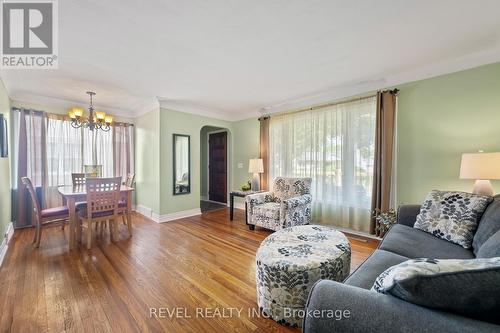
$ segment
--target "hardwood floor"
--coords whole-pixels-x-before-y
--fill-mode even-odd
[[[299,330],[284,327],[269,319],[248,316],[248,310],[257,309],[255,290],[255,253],[260,243],[271,232],[260,229],[251,232],[244,224],[244,211],[235,210],[235,221],[229,221],[229,210],[225,209],[162,224],[157,224],[138,214],[133,215],[133,237],[128,238],[126,227],[121,224],[119,241],[111,243],[107,232],[93,241],[93,249],[88,251],[82,245],[78,251],[68,252],[68,234],[56,227],[44,229],[40,249],[34,249],[31,245],[34,230],[28,229],[16,231],[9,247],[8,253],[0,271],[0,332],[55,332],[66,331],[91,332],[123,332],[144,331],[161,332],[295,332]],[[352,271],[376,248],[377,240],[364,241],[352,238]],[[169,318],[169,312],[176,308],[179,315],[190,315],[192,318]],[[163,312],[164,318],[150,317],[150,307]],[[196,313],[196,308],[207,308],[213,313]],[[226,308],[226,312],[217,317],[215,311]],[[229,308],[234,308],[232,317]],[[236,315],[241,308],[241,317]]]

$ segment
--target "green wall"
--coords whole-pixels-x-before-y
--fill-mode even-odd
[[[155,109],[135,119],[135,148],[136,154],[135,158],[136,176],[136,201],[138,206],[144,206],[153,210],[154,213],[158,214],[160,210],[160,182],[159,184],[160,176],[159,164],[160,156],[160,113],[159,109]]]
[[[461,154],[465,152],[476,152],[481,149],[487,152],[500,152],[500,62],[472,69],[399,86],[397,132],[397,203],[420,203],[431,189],[472,191],[473,180],[459,180],[459,173]],[[492,181],[496,193],[500,193],[500,181]]]
[[[248,166],[248,159],[259,156],[259,121],[254,118],[240,121],[232,122],[162,108],[157,112],[151,112],[136,119],[136,157],[137,179],[137,203],[152,209],[155,214],[162,215],[200,208],[200,198],[209,194],[206,186],[207,170],[206,152],[207,148],[206,144],[207,134],[212,131],[224,129],[228,131],[228,155],[229,169],[228,190],[240,187],[241,183],[249,179]],[[173,196],[173,160],[172,137],[173,133],[190,135],[191,145],[191,193]],[[159,179],[159,184],[154,184],[154,179]],[[243,164],[243,168],[237,168],[239,163]],[[160,126],[152,125],[156,123]]]
[[[195,209],[200,207],[200,193],[201,189],[200,182],[200,134],[203,127],[208,126],[228,129],[228,160],[230,163],[229,171],[233,168],[232,164],[233,146],[232,123],[227,121],[161,108],[160,111],[160,125],[161,129],[160,134],[160,215],[169,214],[180,211]],[[191,149],[191,193],[173,196],[173,161],[172,157],[173,151],[173,142],[172,137],[174,133],[190,135]],[[232,177],[228,182],[228,188],[232,189]]]
[[[7,226],[11,221],[11,204],[10,167],[9,158],[0,158],[0,243],[3,241]],[[2,81],[0,79],[0,113],[2,113],[9,123],[10,120],[10,100]],[[11,131],[8,124],[8,130],[9,136]],[[9,157],[11,152],[9,148]]]
[[[234,141],[234,147],[233,180],[234,188],[239,189],[243,183],[251,178],[251,174],[248,173],[249,159],[254,158],[258,158],[260,154],[260,124],[257,118],[252,118],[233,123]],[[245,201],[241,198],[235,198],[237,202],[243,203]],[[238,165],[242,165],[243,167],[239,169]]]

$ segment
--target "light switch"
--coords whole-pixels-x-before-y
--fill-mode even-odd
[[[244,168],[243,167],[243,162],[242,164],[241,162],[237,164],[237,167],[240,169]]]

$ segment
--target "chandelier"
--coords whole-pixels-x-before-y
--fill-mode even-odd
[[[103,131],[109,131],[113,120],[112,116],[106,114],[105,112],[95,111],[93,104],[93,97],[97,93],[90,91],[87,92],[90,98],[90,103],[88,109],[88,114],[89,112],[87,119],[84,115],[84,109],[75,107],[69,110],[68,114],[71,120],[71,126],[74,128],[81,128],[81,127],[90,129],[92,131],[95,129],[99,129]]]

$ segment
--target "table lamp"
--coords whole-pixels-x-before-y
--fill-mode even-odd
[[[484,153],[480,152],[478,153],[470,153],[462,154],[460,173],[460,179],[471,179],[476,180],[473,189],[473,194],[492,196],[493,194],[493,189],[490,180],[495,179],[500,179],[500,152],[492,153]]]
[[[251,190],[258,191],[260,190],[260,176],[259,174],[264,172],[263,164],[263,160],[261,159],[250,159],[249,162],[249,173],[253,173],[253,176],[251,184]]]

